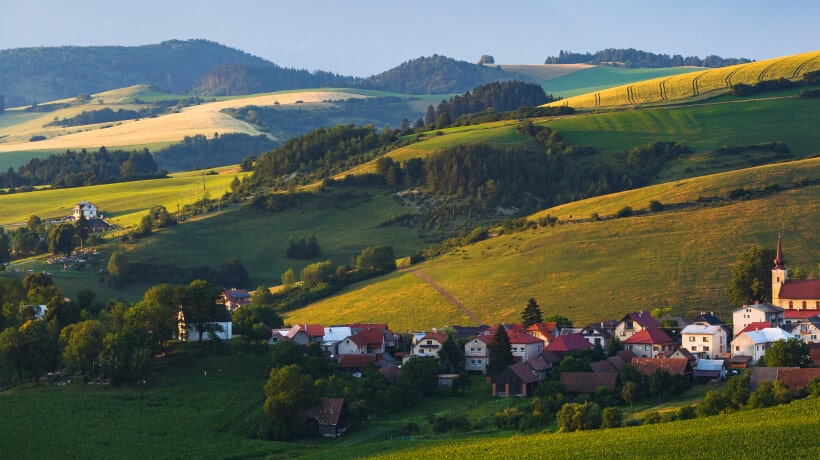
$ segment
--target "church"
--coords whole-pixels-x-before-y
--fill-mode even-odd
[[[772,301],[771,303],[786,310],[813,310],[820,314],[820,279],[788,279],[780,238],[778,237],[777,251],[772,272]]]

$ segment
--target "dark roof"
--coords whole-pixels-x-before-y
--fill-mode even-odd
[[[344,406],[344,398],[321,398],[316,416],[316,420],[318,421],[319,425],[334,426],[338,425],[340,420],[342,411]]]
[[[762,380],[766,380],[773,381],[777,379],[778,371],[779,368],[773,367],[752,367],[749,383],[750,390],[754,391],[759,385]]]
[[[624,344],[643,344],[664,345],[675,344],[674,340],[669,337],[660,327],[650,327],[640,331],[623,341]]]
[[[775,367],[768,368],[764,367],[756,367],[752,369],[749,384],[750,390],[754,391],[760,384],[764,380],[774,381],[775,380],[781,380],[787,385],[791,391],[796,391],[800,388],[804,387],[815,378],[820,377],[820,368]]]
[[[628,319],[644,328],[655,327],[661,327],[661,324],[653,317],[649,313],[641,311],[642,312],[632,312],[627,314],[621,321],[622,322]]]
[[[753,304],[744,305],[741,309],[750,308],[754,308],[766,313],[779,313],[784,312],[784,309],[775,305],[768,303],[755,303]]]
[[[366,367],[371,363],[376,362],[376,355],[368,353],[369,354],[346,354],[338,355],[337,358],[339,364],[338,367],[348,369],[362,369]]]
[[[631,363],[632,359],[633,359],[637,356],[633,351],[629,350],[621,350],[616,353],[616,355],[620,357],[627,363]]]
[[[549,362],[554,365],[559,364],[563,357],[564,353],[562,352],[557,352],[548,350],[544,349],[546,350],[542,350],[541,355],[543,357]]]
[[[488,328],[489,330],[489,326],[485,325],[479,326],[453,326],[452,328],[456,333],[457,337],[462,338],[475,337],[473,336],[483,335]]]
[[[568,393],[595,393],[599,387],[605,387],[611,391],[615,389],[618,379],[618,373],[603,373],[581,372],[563,372],[560,376],[560,381],[565,387]]]
[[[631,364],[641,373],[648,376],[652,374],[656,369],[660,368],[665,370],[671,375],[684,375],[692,372],[692,367],[690,361],[685,358],[639,358],[637,357],[632,360]]]
[[[545,349],[549,351],[560,352],[565,352],[588,348],[593,348],[589,341],[580,334],[576,333],[572,334],[562,335],[555,338]]]
[[[593,372],[598,373],[617,373],[618,369],[614,367],[614,365],[608,360],[603,360],[596,362],[590,363],[590,368],[591,366]]]
[[[619,355],[617,355],[607,358],[607,361],[618,371],[620,371],[625,364],[627,364],[627,362],[623,357]],[[630,353],[632,353],[631,350]]]
[[[496,377],[493,378],[493,383],[509,383],[520,384],[518,383],[529,384],[534,383],[538,381],[538,377],[534,374],[532,370],[523,363],[518,363],[509,366]]]
[[[550,369],[553,365],[541,355],[538,356],[534,357],[528,359],[525,364],[529,367],[534,371],[544,371]]]
[[[781,299],[816,299],[820,300],[820,279],[806,279],[800,280],[794,279],[790,279],[785,281],[780,290],[779,297]]]
[[[705,323],[709,325],[723,325],[724,323],[716,316],[710,313],[702,313],[693,319],[692,323]]]

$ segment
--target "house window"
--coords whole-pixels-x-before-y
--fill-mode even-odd
[[[703,349],[703,351],[707,352],[709,351],[709,347],[708,346],[704,346]]]
[[[427,345],[432,345],[432,340],[427,340]]]
[[[693,336],[689,336],[689,342],[695,342],[696,338]]]
[[[697,347],[696,345],[691,347],[691,351],[697,351]]]
[[[793,302],[791,301],[789,301],[789,309],[792,309],[793,307]]]
[[[740,349],[739,345],[738,347],[737,345],[735,351],[739,351]]]
[[[645,345],[645,348],[643,349],[648,350],[650,349],[649,345]]]
[[[702,339],[703,342],[709,342],[709,338],[708,336],[704,336]]]
[[[804,311],[807,307],[807,303],[808,302],[804,301],[802,303],[802,309],[804,309]]]

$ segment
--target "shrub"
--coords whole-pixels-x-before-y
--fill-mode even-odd
[[[494,414],[494,421],[496,426],[501,429],[518,429],[520,425],[521,421],[526,414],[516,406],[509,406]]]
[[[656,200],[653,200],[649,202],[649,211],[652,212],[658,212],[663,210],[664,206],[660,201]]]
[[[617,428],[621,426],[623,422],[623,412],[616,407],[608,407],[603,410],[602,415],[602,428]]]
[[[633,210],[630,206],[626,206],[618,210],[616,214],[616,218],[620,218],[629,217],[633,215]]]
[[[595,403],[587,401],[582,404],[574,403],[568,403],[563,405],[557,416],[560,431],[567,432],[596,429],[600,427],[602,422],[602,412],[599,406]]]
[[[661,416],[659,412],[655,411],[646,414],[643,420],[642,424],[647,425],[652,424],[656,424],[661,422]]]
[[[695,406],[691,405],[686,405],[688,406],[683,406],[679,408],[677,416],[678,420],[686,420],[695,418],[697,415]]]

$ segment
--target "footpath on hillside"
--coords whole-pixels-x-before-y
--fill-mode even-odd
[[[476,314],[466,307],[444,288],[439,285],[427,274],[419,270],[404,270],[408,271],[414,275],[427,283],[435,289],[453,305],[460,309],[465,315],[477,325],[483,324]]]

